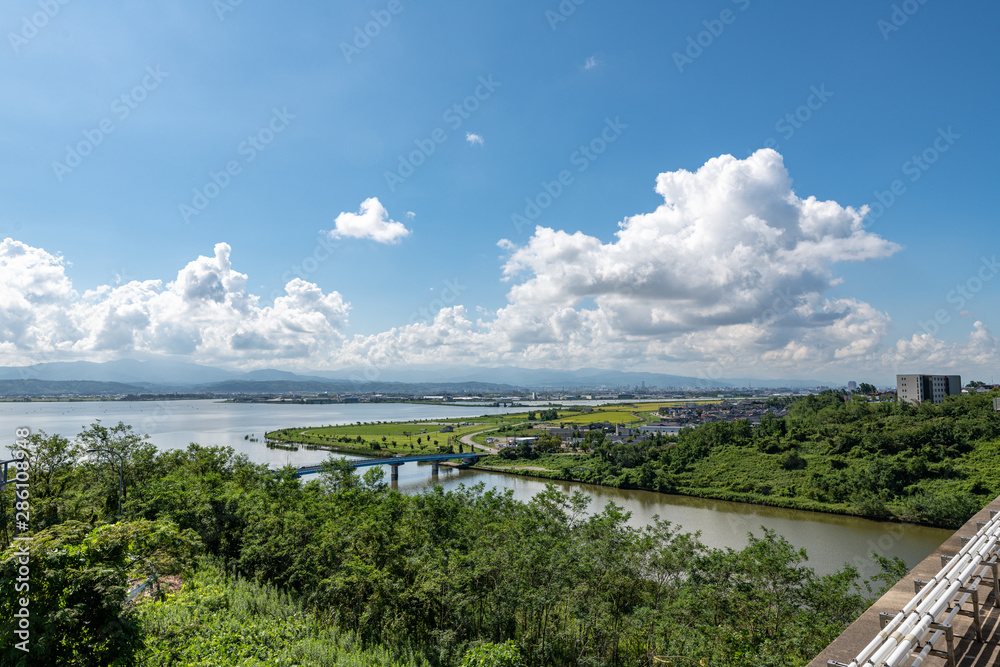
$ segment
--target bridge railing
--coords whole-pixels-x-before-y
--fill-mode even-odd
[[[453,453],[449,454],[421,454],[379,458],[367,458],[351,461],[352,467],[359,467],[377,465],[386,465],[395,466],[410,462],[434,462],[458,459],[475,459],[487,455],[482,453]],[[298,469],[299,475],[317,472],[322,469],[322,464],[310,466],[303,466]]]
[[[942,557],[945,562],[941,570],[928,582],[916,581],[917,592],[904,608],[895,615],[883,614],[883,630],[848,664],[827,660],[830,667],[899,667],[911,656],[911,667],[919,666],[930,655],[946,658],[949,667],[955,666],[954,639],[952,621],[959,615],[971,617],[977,640],[982,641],[981,607],[979,597],[979,586],[985,582],[991,584],[994,594],[993,606],[1000,606],[1000,583],[997,579],[998,555],[1000,548],[1000,513],[991,510],[991,517],[954,557]],[[939,647],[942,636],[946,644],[944,651]]]

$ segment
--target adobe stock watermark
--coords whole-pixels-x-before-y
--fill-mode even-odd
[[[717,19],[708,19],[701,22],[705,29],[687,38],[687,44],[683,51],[673,51],[672,58],[679,73],[683,73],[685,68],[690,65],[704,54],[724,32],[727,26],[732,25],[739,15],[731,9],[727,8],[721,11]],[[731,0],[741,12],[747,10],[750,6],[752,0]]]
[[[16,474],[14,480],[15,484],[14,525],[15,529],[14,544],[18,549],[13,553],[17,558],[17,575],[14,585],[14,592],[24,595],[16,600],[16,610],[13,615],[16,620],[15,634],[21,641],[15,644],[15,648],[24,652],[29,652],[30,628],[30,596],[30,555],[29,548],[32,537],[23,537],[19,534],[29,531],[30,511],[29,489],[30,479],[29,464],[25,454],[27,439],[31,434],[31,429],[26,427],[18,427],[15,431],[16,440],[15,449],[12,453],[15,460]]]
[[[883,37],[884,41],[888,41],[891,35],[895,32],[899,31],[922,6],[926,4],[928,0],[905,0],[898,4],[893,4],[888,19],[883,18],[877,21],[876,26]]]
[[[370,14],[373,20],[367,22],[362,26],[355,26],[352,42],[342,41],[339,46],[348,64],[352,62],[353,58],[359,55],[370,46],[372,42],[382,34],[382,30],[386,28],[392,23],[393,19],[404,11],[405,6],[401,0],[389,0],[384,9],[372,10]]]
[[[510,219],[518,233],[522,233],[524,226],[535,222],[575,181],[574,172],[568,169],[562,169],[551,182],[543,179],[540,183],[540,189],[534,196],[526,197],[524,211],[512,213]],[[590,141],[580,145],[569,157],[569,162],[578,174],[582,174],[622,136],[629,126],[621,121],[617,115],[614,119],[606,118],[603,129]]]
[[[213,0],[212,6],[215,11],[217,16],[220,21],[224,21],[227,15],[234,12],[243,4],[244,0]]]
[[[71,0],[39,0],[38,5],[41,10],[22,17],[20,30],[16,32],[8,31],[8,40],[15,54],[19,54],[22,47],[28,45],[59,13],[62,7],[68,5]]]
[[[954,312],[960,314],[968,303],[973,300],[976,296],[1000,271],[1000,264],[997,260],[997,255],[990,257],[982,256],[977,270],[966,281],[958,283],[945,296],[946,302],[953,305]],[[936,310],[932,318],[926,321],[918,320],[918,328],[930,336],[934,336],[939,332],[941,327],[949,323],[952,317],[946,309],[941,308]]]
[[[555,10],[546,10],[545,17],[552,31],[556,31],[560,24],[566,22],[576,11],[578,7],[584,4],[587,0],[562,0]]]
[[[193,188],[191,201],[179,203],[179,213],[185,224],[190,224],[191,218],[201,214],[232,182],[235,177],[242,173],[244,166],[253,162],[275,139],[280,134],[286,130],[290,123],[296,116],[288,111],[287,106],[280,109],[275,107],[268,122],[256,132],[249,135],[236,148],[237,157],[227,161],[220,171],[209,171],[207,180],[202,186]]]
[[[110,115],[98,122],[96,127],[82,130],[83,139],[74,145],[66,144],[66,153],[62,162],[57,160],[52,162],[52,169],[59,183],[82,164],[84,160],[112,133],[117,129],[116,122],[124,122],[148,98],[150,93],[158,88],[169,75],[158,66],[146,66],[145,74],[139,83],[126,92],[114,98],[109,105]]]
[[[961,136],[949,126],[945,128],[938,128],[936,137],[926,148],[903,162],[900,169],[903,175],[908,177],[909,182],[913,183],[917,181],[940,159],[941,155],[949,151]],[[869,203],[869,213],[865,221],[865,227],[869,226],[884,215],[909,189],[903,179],[897,178],[892,181],[885,190],[876,190],[872,193],[877,201]]]
[[[410,177],[434,154],[439,146],[448,140],[450,133],[441,126],[431,131],[427,137],[414,140],[415,149],[406,154],[399,154],[397,168],[393,171],[384,171],[384,177],[391,192],[393,192]],[[470,95],[446,108],[442,114],[442,119],[451,132],[457,131],[503,83],[493,80],[493,74],[478,77],[478,84]]]
[[[774,123],[774,130],[779,133],[782,139],[789,140],[813,118],[814,113],[823,108],[829,99],[833,97],[834,93],[828,90],[825,84],[820,84],[818,88],[814,85],[810,87],[810,92],[805,101],[794,110],[785,114]],[[779,150],[780,145],[775,137],[770,137],[764,142],[763,147]]]
[[[772,326],[796,308],[798,304],[796,300],[791,293],[789,287],[783,289],[779,288],[773,291],[771,295],[775,297],[770,305],[762,311],[760,315],[752,320],[752,326],[766,328]]]
[[[462,284],[457,277],[453,279],[444,281],[444,287],[440,293],[440,297],[433,299],[425,305],[414,310],[408,320],[407,326],[430,325],[442,310],[455,304],[462,293],[467,290],[467,286]],[[349,378],[356,390],[360,390],[364,384],[379,381],[382,375],[382,366],[366,358],[363,370],[359,373],[355,372]]]
[[[328,232],[320,232],[311,252],[305,255],[282,274],[281,279],[282,283],[286,284],[296,278],[308,281],[318,270],[320,266],[333,257],[340,244],[338,240],[331,237]],[[271,292],[272,301],[284,295],[284,289],[276,289]]]
[[[460,284],[458,277],[454,279],[444,281],[444,287],[440,292],[440,296],[432,300],[426,305],[414,311],[408,319],[408,324],[412,325],[417,324],[427,324],[433,321],[442,310],[455,304],[460,296],[468,289],[467,285]]]
[[[860,573],[864,573],[866,569],[874,567],[876,562],[872,555],[873,554],[886,558],[891,558],[896,555],[895,551],[898,543],[905,535],[904,531],[899,524],[891,524],[883,530],[877,540],[869,538],[867,542],[867,557],[856,553],[848,562]]]
[[[771,290],[770,296],[774,298],[769,303],[765,300],[764,309],[750,322],[751,326],[765,329],[771,327],[796,310],[802,298],[792,294],[789,287],[779,288]],[[717,381],[721,380],[726,368],[732,366],[738,359],[739,352],[733,343],[728,350],[717,356],[700,372],[700,376],[708,380]],[[762,301],[753,293],[750,298],[759,309]]]
[[[446,280],[440,297],[432,300],[423,306],[413,311],[408,320],[407,326],[430,325],[441,310],[454,304],[467,287],[456,280]],[[361,390],[364,384],[376,382],[380,380],[382,376],[383,366],[370,360],[366,359],[364,367],[361,373],[353,373],[349,378],[357,391]]]

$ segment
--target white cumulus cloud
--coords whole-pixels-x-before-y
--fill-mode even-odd
[[[992,334],[989,328],[982,321],[975,321],[967,340],[954,343],[947,343],[928,333],[914,333],[910,338],[897,341],[884,355],[883,364],[895,374],[952,372],[962,374],[989,369],[992,375],[1000,357],[1000,342]],[[971,379],[989,380],[989,376],[984,378],[962,378]]]
[[[324,359],[341,343],[350,307],[336,291],[326,295],[315,285],[297,278],[285,285],[285,295],[275,299],[272,305],[260,305],[260,298],[247,290],[247,276],[231,268],[231,248],[226,242],[215,245],[213,257],[201,256],[187,264],[172,281],[164,285],[161,280],[132,281],[116,286],[105,285],[79,294],[67,279],[62,258],[7,238],[0,247],[0,362],[13,365],[50,360],[78,358],[101,360],[140,354],[188,355],[204,362],[273,363],[277,360]]]
[[[868,210],[797,195],[779,154],[766,148],[743,160],[726,155],[708,161],[695,172],[681,170],[659,174],[655,188],[665,201],[654,211],[624,219],[611,243],[580,232],[538,227],[524,246],[501,240],[507,253],[502,278],[511,283],[505,306],[472,321],[464,308],[448,308],[447,315],[370,337],[356,337],[342,349],[349,361],[410,360],[414,363],[432,362],[525,364],[535,366],[602,366],[682,370],[694,375],[735,375],[754,368],[760,374],[823,368],[842,363],[867,364],[877,360],[890,316],[857,299],[823,296],[838,279],[833,270],[836,264],[890,257],[900,247],[866,230],[863,221]]]
[[[391,220],[386,209],[376,196],[363,201],[358,213],[344,212],[338,215],[335,220],[335,228],[328,233],[334,238],[347,237],[351,238],[368,239],[385,244],[394,244],[411,234],[411,230],[407,229],[403,223]]]
[[[329,368],[436,364],[565,368],[598,367],[668,372],[719,379],[744,376],[830,378],[858,372],[887,377],[899,372],[955,370],[964,373],[997,366],[1000,345],[983,322],[977,322],[968,340],[952,344],[923,333],[898,341],[886,341],[892,323],[887,312],[842,292],[845,288],[836,272],[843,263],[880,260],[898,251],[900,247],[865,228],[866,209],[797,194],[779,153],[765,148],[742,160],[726,155],[711,159],[694,172],[681,169],[658,175],[655,190],[664,199],[657,208],[608,225],[609,241],[579,231],[538,226],[526,242],[499,241],[505,252],[500,276],[509,286],[504,304],[498,308],[465,307],[449,292],[411,309],[422,316],[385,332],[344,336],[350,306],[338,292],[325,293],[316,285],[297,278],[285,285],[285,294],[267,305],[247,289],[247,276],[232,267],[230,245],[218,243],[212,255],[194,258],[170,281],[135,281],[78,292],[66,277],[64,258],[10,239],[0,242],[0,362],[13,365],[62,358],[108,359],[139,353],[184,355],[201,362]],[[391,243],[411,233],[374,198],[363,201],[360,212],[340,214],[332,234]]]
[[[466,141],[471,145],[478,145],[482,146],[485,142],[483,136],[470,132],[466,132]]]

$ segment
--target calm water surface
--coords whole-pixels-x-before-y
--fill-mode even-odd
[[[13,442],[15,429],[20,425],[71,438],[96,420],[109,427],[121,421],[148,436],[159,449],[185,449],[192,441],[207,446],[229,446],[256,462],[278,466],[286,464],[305,465],[320,463],[327,457],[328,452],[303,450],[296,452],[265,448],[262,435],[267,431],[290,427],[349,424],[358,421],[365,422],[452,418],[524,411],[528,408],[503,408],[382,403],[313,405],[225,403],[208,400],[186,400],[182,401],[121,401],[0,403],[0,435]],[[257,437],[261,442],[250,442],[244,436]]]
[[[148,436],[159,449],[185,448],[189,443],[230,446],[254,461],[275,466],[316,464],[327,458],[328,452],[302,450],[295,452],[267,449],[262,442],[246,441],[245,436],[262,438],[263,432],[287,427],[473,416],[518,411],[511,408],[395,404],[299,405],[233,404],[200,400],[147,402],[0,403],[0,433],[12,444],[16,427],[23,426],[71,437],[97,419],[110,426],[122,421]],[[901,524],[888,524],[864,519],[565,482],[555,482],[563,492],[582,491],[591,498],[590,511],[598,511],[611,501],[631,513],[630,524],[640,528],[657,515],[701,536],[702,542],[710,546],[740,548],[746,545],[748,531],[760,535],[762,526],[775,531],[808,552],[810,566],[820,573],[831,573],[850,561],[867,577],[878,571],[868,554],[898,555],[912,567],[941,544],[951,531]],[[438,476],[432,477],[429,465],[409,463],[400,467],[398,489],[406,493],[419,493],[436,483],[449,490],[462,485],[484,484],[488,489],[509,490],[517,500],[528,500],[545,487],[545,482],[513,475],[442,468]]]

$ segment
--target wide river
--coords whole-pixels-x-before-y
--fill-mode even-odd
[[[289,405],[275,404],[233,404],[201,400],[142,402],[0,402],[0,432],[11,445],[18,427],[71,437],[96,420],[109,427],[121,421],[150,436],[150,440],[160,449],[184,448],[190,443],[229,446],[254,461],[278,467],[285,464],[304,465],[319,463],[328,456],[328,452],[302,450],[295,452],[266,448],[261,439],[265,431],[297,426],[335,425],[348,423],[465,417],[514,411],[518,409],[475,406],[443,406],[404,404]],[[831,573],[850,561],[867,577],[877,573],[877,566],[868,554],[898,555],[912,568],[950,536],[950,531],[903,524],[882,523],[858,518],[564,482],[555,483],[563,492],[584,491],[591,499],[590,510],[597,511],[612,501],[631,513],[630,524],[640,528],[657,515],[690,531],[701,531],[701,541],[709,546],[741,548],[747,544],[747,532],[761,533],[761,526],[776,531],[796,546],[807,549],[809,565],[822,574]],[[545,487],[545,481],[505,474],[444,469],[434,478],[428,465],[410,463],[400,467],[398,487],[403,493],[419,493],[436,483],[448,490],[464,484],[511,491],[516,499],[528,500]],[[260,438],[252,443],[246,436]]]

